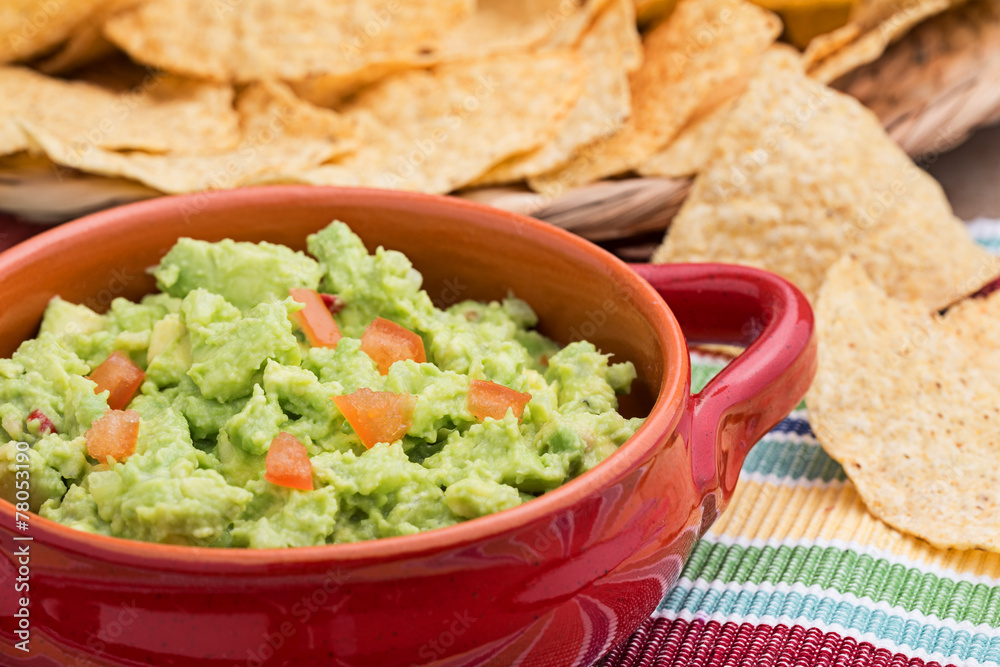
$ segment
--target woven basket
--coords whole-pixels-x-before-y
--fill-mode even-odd
[[[1000,121],[1000,2],[972,3],[934,18],[916,28],[891,47],[878,60],[836,80],[832,86],[859,99],[881,119],[889,134],[920,164],[929,164],[942,152],[962,143],[977,129]],[[520,187],[491,188],[467,192],[463,196],[508,210],[537,217],[602,244],[629,261],[648,260],[691,188],[691,179],[629,178],[621,180],[608,180],[577,188],[552,199]]]

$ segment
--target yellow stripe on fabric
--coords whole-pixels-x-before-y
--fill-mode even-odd
[[[720,536],[733,539],[808,543],[813,541],[846,543],[843,548],[867,548],[910,561],[918,567],[922,564],[961,574],[1000,579],[1000,555],[976,550],[962,551],[938,549],[916,538],[900,533],[869,514],[852,483],[829,486],[798,486],[742,479],[738,485],[730,506],[709,531],[709,536]]]

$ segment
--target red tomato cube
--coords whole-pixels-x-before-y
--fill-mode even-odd
[[[370,448],[378,443],[391,443],[401,439],[413,424],[413,413],[416,403],[416,397],[409,394],[398,394],[390,392],[377,392],[366,388],[362,388],[349,395],[336,396],[332,399],[366,447]]]
[[[512,409],[520,422],[526,405],[532,398],[531,393],[521,393],[492,381],[472,380],[468,395],[467,404],[471,413],[478,419],[482,420],[488,417],[496,419],[503,419],[509,409]]]
[[[106,390],[109,391],[108,406],[113,410],[121,410],[127,406],[144,380],[145,374],[143,370],[131,361],[127,354],[121,351],[115,351],[103,362],[91,371],[89,378],[97,384],[96,393],[100,393]]]
[[[135,453],[140,424],[140,416],[135,410],[109,410],[101,417],[93,422],[85,437],[88,454],[101,463],[105,463],[109,455],[119,462],[123,461]]]
[[[341,332],[323,298],[319,293],[314,290],[303,288],[293,288],[289,290],[291,296],[295,301],[305,304],[305,308],[291,315],[295,322],[300,326],[308,341],[314,347],[324,347],[335,348],[341,337]]]
[[[361,338],[360,349],[375,361],[381,374],[386,375],[394,362],[409,359],[421,363],[426,363],[426,356],[422,338],[417,334],[395,323],[378,316],[366,329]]]
[[[312,465],[306,447],[294,436],[286,432],[281,432],[272,441],[265,458],[265,480],[277,485],[302,490],[314,490]]]

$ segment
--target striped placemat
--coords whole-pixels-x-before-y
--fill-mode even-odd
[[[841,467],[825,453],[810,428],[804,404],[800,406],[750,451],[730,507],[697,545],[675,588],[665,597],[655,614],[627,641],[597,663],[603,667],[779,665],[783,667],[982,665],[1000,665],[1000,555],[981,551],[940,550],[889,527],[870,515]],[[978,220],[970,223],[970,230],[979,243],[1000,255],[1000,221]],[[716,358],[692,355],[693,382],[697,390],[723,366]]]

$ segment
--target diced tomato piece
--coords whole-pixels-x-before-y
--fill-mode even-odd
[[[89,378],[97,384],[96,393],[100,393],[109,390],[108,405],[112,410],[121,410],[127,406],[144,380],[145,374],[143,370],[131,361],[127,354],[121,351],[115,351],[91,372]]]
[[[426,356],[423,341],[419,335],[395,323],[378,316],[366,329],[362,335],[360,349],[368,355],[376,363],[381,374],[386,375],[394,362],[409,359],[421,363],[426,363]]]
[[[526,405],[532,398],[530,393],[519,392],[492,381],[472,380],[467,401],[470,412],[478,419],[482,420],[488,417],[496,419],[503,419],[509,409],[512,409],[520,422]]]
[[[306,447],[294,436],[286,432],[281,432],[272,441],[265,458],[265,479],[276,485],[303,490],[314,490],[312,465]]]
[[[93,422],[85,437],[88,454],[101,463],[106,462],[106,457],[111,456],[117,461],[123,461],[135,453],[140,423],[140,416],[135,410],[109,410],[101,417]]]
[[[29,414],[26,421],[33,421],[37,420],[39,423],[39,432],[42,434],[56,434],[58,432],[52,421],[40,410],[36,409]]]
[[[340,312],[346,305],[345,301],[338,295],[326,293],[320,293],[320,296],[328,310],[334,315]]]
[[[335,348],[341,337],[341,333],[331,313],[320,294],[314,290],[303,288],[291,288],[289,293],[295,301],[305,304],[305,308],[293,314],[293,318],[303,331],[309,343],[314,347],[322,347]]]
[[[410,394],[398,394],[390,392],[378,392],[362,387],[350,395],[336,396],[332,399],[366,447],[370,448],[378,443],[391,443],[400,439],[412,426],[416,397]]]

